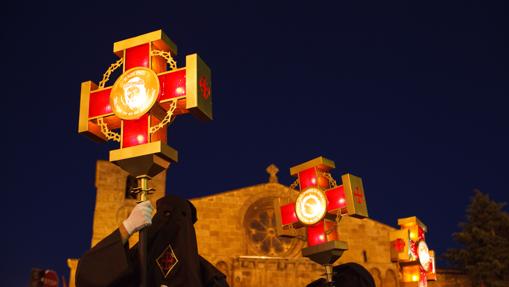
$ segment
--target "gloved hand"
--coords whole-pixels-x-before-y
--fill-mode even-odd
[[[124,226],[129,235],[129,236],[147,226],[151,225],[152,221],[152,214],[153,208],[149,200],[147,200],[136,205],[131,212],[128,218],[122,222]]]

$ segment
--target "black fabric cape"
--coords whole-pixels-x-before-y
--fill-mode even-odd
[[[337,286],[346,287],[375,287],[374,279],[368,271],[361,265],[356,263],[351,262],[349,263],[342,264],[333,267],[333,285],[328,284],[324,278],[318,279],[307,285],[307,287],[333,287]]]
[[[175,196],[166,196],[157,201],[157,212],[153,218],[152,225],[148,227],[148,286],[160,287],[161,284],[171,287],[187,286],[192,287],[227,287],[226,276],[206,260],[198,255],[195,232],[193,224],[196,220],[196,210],[190,202]],[[129,250],[126,244],[122,244],[119,230],[117,229],[81,257],[78,264],[76,276],[76,287],[139,287],[139,269],[137,244]],[[156,261],[159,256],[164,252],[170,244],[178,261],[165,277]]]

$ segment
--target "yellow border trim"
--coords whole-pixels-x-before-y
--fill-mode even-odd
[[[399,218],[398,221],[398,225],[406,228],[411,227],[411,225],[417,225],[421,227],[426,233],[427,231],[427,226],[420,220],[415,216],[411,216],[413,217]]]
[[[151,32],[130,38],[123,40],[115,42],[113,46],[113,52],[119,57],[123,56],[123,51],[129,48],[135,47],[144,44],[149,43],[153,43],[154,47],[161,50],[169,51],[176,56],[177,52],[177,47],[175,43],[161,30],[157,30],[152,32]]]
[[[79,118],[78,131],[80,133],[89,131],[88,130],[88,120],[90,100],[90,94],[95,85],[92,81],[81,82],[80,106]]]
[[[138,157],[146,155],[155,154],[162,157],[166,158],[174,162],[178,162],[178,152],[169,146],[165,144],[160,141],[155,142],[114,150],[110,150],[109,159],[112,162]]]
[[[290,174],[293,176],[304,170],[314,167],[317,167],[322,170],[329,170],[335,168],[335,162],[331,160],[321,156],[301,164],[294,166],[290,168]]]

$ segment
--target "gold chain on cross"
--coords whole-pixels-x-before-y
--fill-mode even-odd
[[[152,134],[158,131],[158,130],[166,125],[171,123],[175,117],[174,112],[177,106],[177,102],[176,100],[172,100],[165,116],[162,121],[157,124],[157,125],[150,127],[149,132],[151,134]]]
[[[112,73],[123,64],[124,60],[124,58],[121,58],[112,64],[110,66],[104,74],[102,79],[99,83],[99,88],[104,88]]]
[[[171,123],[175,117],[174,112],[177,107],[177,100],[172,100],[170,106],[163,120],[154,126],[150,127],[149,131],[150,135],[156,132],[167,124]],[[124,62],[124,58],[121,58],[111,65],[103,75],[102,79],[99,83],[99,88],[104,88],[106,84],[109,80],[112,73],[121,66]],[[116,132],[110,130],[107,125],[103,120],[103,118],[99,118],[97,122],[100,127],[101,131],[105,136],[108,140],[112,140],[120,142],[120,134]],[[159,50],[151,50],[151,56],[159,56],[165,59],[170,68],[169,72],[177,69],[177,64],[171,55],[171,53]]]
[[[112,131],[110,130],[109,129],[103,118],[98,118],[97,121],[102,133],[104,134],[108,141],[109,140],[113,140],[119,142],[120,142],[120,134]]]
[[[165,59],[170,67],[170,71],[177,69],[177,64],[176,62],[171,55],[171,54],[172,53],[159,50],[152,50],[151,55],[152,56],[159,56]]]

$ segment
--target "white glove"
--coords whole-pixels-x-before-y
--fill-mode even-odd
[[[153,208],[149,200],[147,200],[136,205],[131,212],[128,218],[122,222],[124,226],[129,235],[131,235],[147,226],[151,225],[152,214]]]

